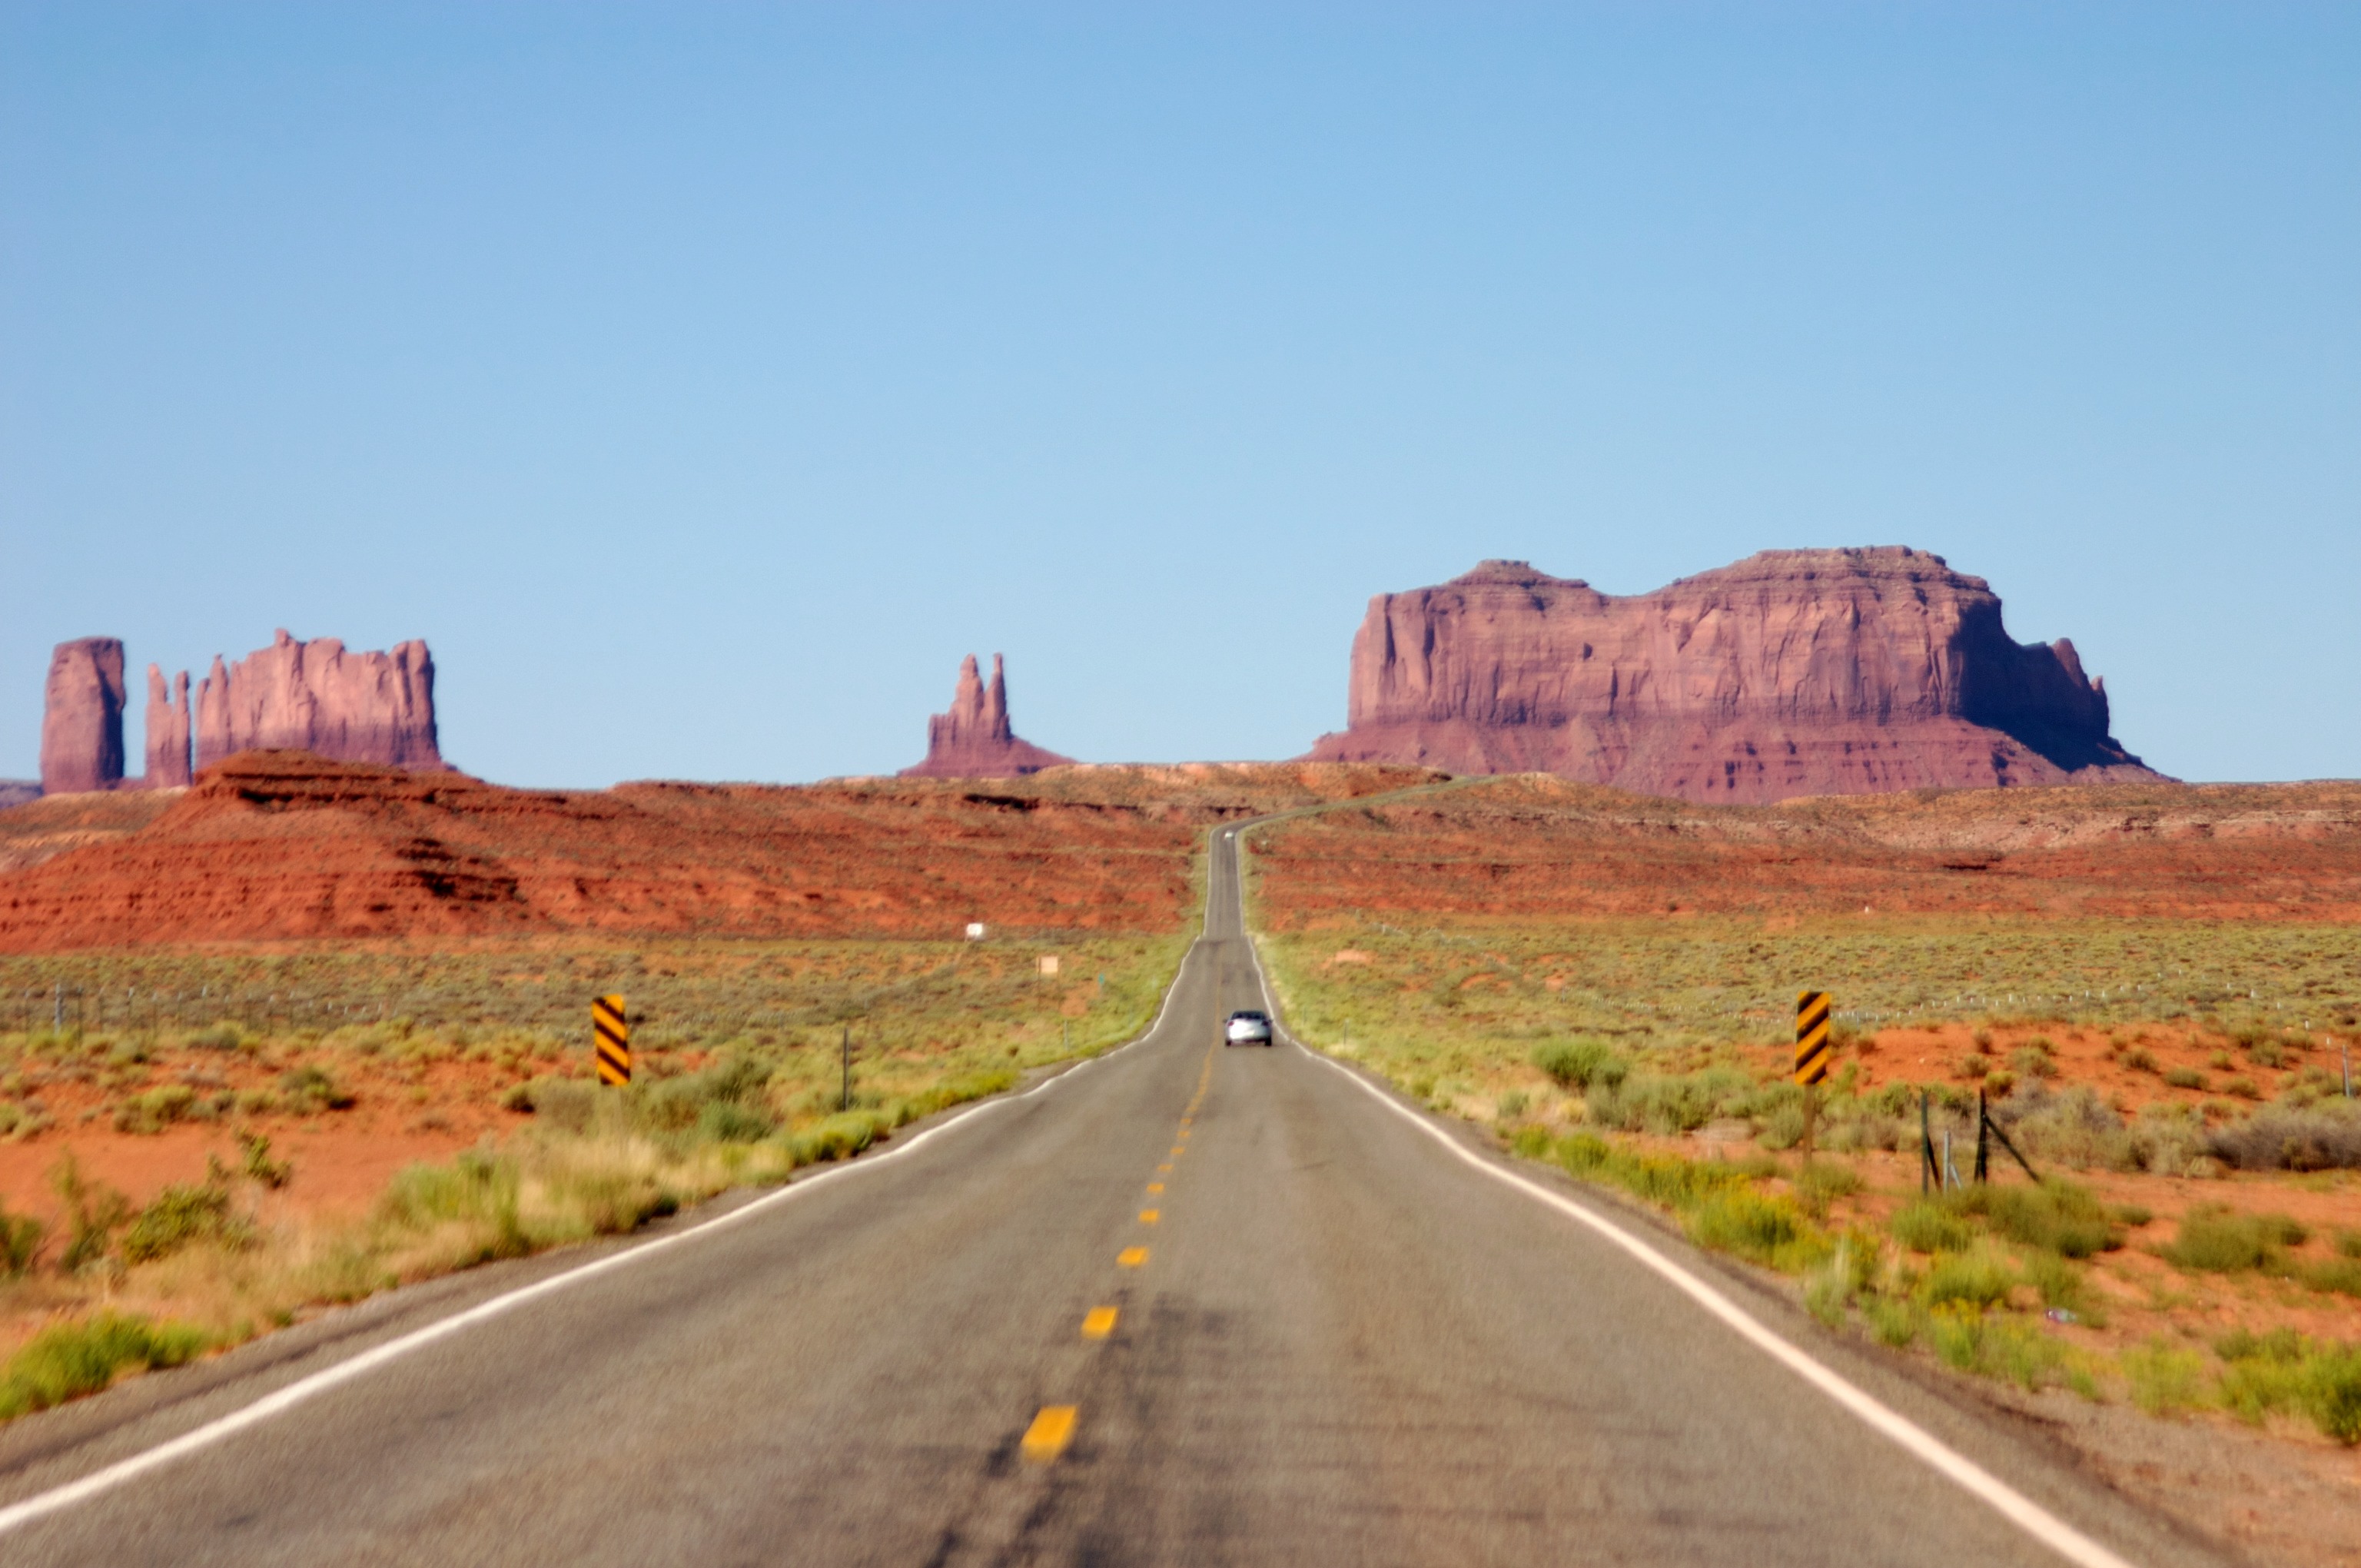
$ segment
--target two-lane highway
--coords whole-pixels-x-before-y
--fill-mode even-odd
[[[543,1260],[530,1297],[445,1284],[448,1304],[289,1354],[250,1346],[187,1398],[156,1398],[176,1373],[0,1431],[0,1560],[11,1563],[2201,1563],[2213,1560],[2016,1432],[1819,1340],[1797,1317],[1666,1237],[1543,1176],[1530,1192],[1500,1179],[1496,1162],[1290,1041],[1266,1050],[1220,1047],[1219,1020],[1266,997],[1239,922],[1234,830],[1215,835],[1206,923],[1151,1034],[1119,1053],[696,1227],[603,1255],[593,1269]]]

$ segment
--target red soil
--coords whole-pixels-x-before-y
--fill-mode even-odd
[[[1309,929],[1365,916],[1452,915],[1517,918],[1734,913],[1775,916],[1851,913],[2352,921],[2361,918],[2361,784],[2115,786],[1816,798],[1767,807],[1699,807],[1540,776],[1519,776],[1285,824],[1257,835],[1257,849],[1272,873],[1263,881],[1261,913],[1275,929]]]
[[[165,1184],[202,1180],[210,1153],[236,1172],[244,1157],[232,1127],[268,1136],[273,1159],[292,1159],[296,1176],[284,1193],[289,1206],[305,1213],[357,1212],[374,1200],[392,1173],[413,1161],[439,1159],[522,1123],[523,1116],[499,1109],[499,1097],[509,1085],[548,1065],[531,1061],[512,1069],[485,1061],[409,1062],[338,1051],[329,1062],[341,1086],[356,1097],[351,1107],[296,1118],[282,1113],[236,1113],[233,1123],[183,1122],[149,1135],[117,1131],[106,1114],[142,1087],[174,1081],[200,1082],[207,1093],[272,1087],[291,1064],[326,1060],[317,1052],[290,1051],[281,1060],[213,1050],[163,1052],[144,1082],[109,1087],[37,1069],[38,1100],[57,1125],[31,1141],[0,1141],[0,1199],[14,1212],[54,1217],[58,1207],[49,1177],[71,1150],[86,1177],[107,1182],[144,1204]]]
[[[332,762],[301,752],[252,752],[221,764],[148,821],[79,825],[68,851],[0,875],[0,951],[45,952],[166,943],[316,939],[515,938],[562,932],[784,937],[947,935],[972,918],[1016,928],[1147,930],[1176,927],[1191,909],[1189,859],[1206,823],[1262,810],[1367,794],[1433,777],[1413,769],[1332,765],[1056,770],[1021,781],[854,780],[807,787],[636,783],[603,792],[517,791],[459,775]]]

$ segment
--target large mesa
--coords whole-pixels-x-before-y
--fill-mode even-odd
[[[1642,595],[1615,597],[1512,561],[1489,561],[1444,586],[1374,597],[1353,645],[1346,729],[1321,738],[1306,760],[1417,763],[1467,773],[1540,772],[1700,802],[1761,803],[1809,795],[2158,779],[2112,738],[2104,685],[2086,676],[2070,641],[2019,645],[2003,629],[2001,602],[1982,579],[1952,571],[1941,557],[1904,547],[1770,551]]]
[[[218,655],[196,689],[193,765],[200,771],[243,751],[268,749],[302,750],[333,760],[414,768],[442,768],[434,705],[434,663],[423,641],[405,641],[388,652],[349,652],[334,637],[301,641],[281,629],[271,645],[227,666]]]
[[[1016,737],[1010,723],[1002,655],[995,653],[989,686],[983,682],[975,655],[964,658],[950,711],[929,718],[928,755],[921,762],[902,771],[903,776],[1001,778],[1021,776],[1073,761]]]

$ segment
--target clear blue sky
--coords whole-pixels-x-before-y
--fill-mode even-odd
[[[2204,779],[2361,775],[2361,16],[2351,5],[1364,6],[69,4],[0,9],[0,775],[36,772],[40,683],[53,641],[109,633],[170,670],[266,644],[275,625],[372,648],[423,635],[436,653],[445,752],[467,769],[516,784],[592,784],[641,776],[799,780],[913,762],[964,652],[1006,652],[1020,732],[1089,760],[1287,756],[1342,722],[1347,643],[1367,599],[1506,555],[1630,593],[1774,545],[1910,543],[1993,581],[2021,641],[2071,635],[2114,696],[2119,738],[2168,772]]]

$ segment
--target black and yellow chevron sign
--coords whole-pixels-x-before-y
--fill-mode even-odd
[[[597,1070],[600,1082],[610,1085],[628,1084],[631,1075],[630,1027],[626,1020],[624,998],[619,994],[595,997],[591,1007]]]
[[[1828,992],[1804,991],[1798,992],[1794,1078],[1798,1084],[1807,1086],[1817,1084],[1826,1077],[1832,1048],[1830,1043],[1831,1000]]]

